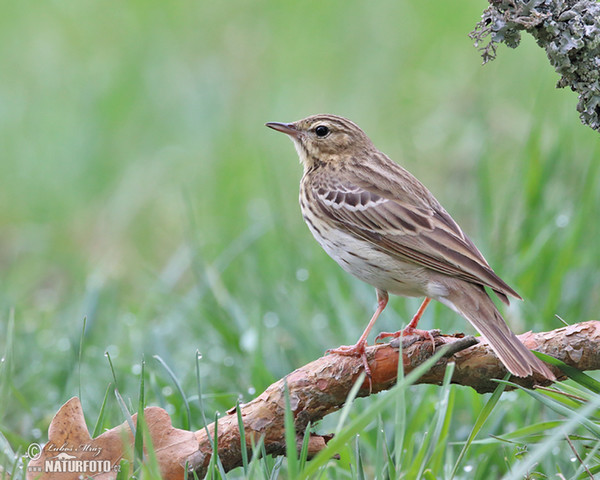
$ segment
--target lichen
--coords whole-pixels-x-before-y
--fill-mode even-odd
[[[577,1],[573,0],[490,0],[491,5],[483,12],[481,20],[469,36],[475,41],[475,45],[481,52],[484,64],[495,58],[498,44],[503,43],[512,48],[516,48],[520,42],[522,30],[530,33],[540,47],[544,48],[550,62],[561,77],[557,84],[557,88],[569,87],[580,95],[577,107],[582,122],[595,130],[600,131],[600,3],[588,0]]]

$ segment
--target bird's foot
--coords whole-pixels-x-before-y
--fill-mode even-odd
[[[396,332],[382,332],[377,335],[375,339],[376,343],[384,338],[397,338],[402,337],[417,336],[428,339],[431,343],[435,353],[435,341],[434,336],[431,331],[427,330],[420,330],[409,325],[403,329]]]
[[[325,354],[336,354],[344,356],[359,356],[362,361],[366,375],[371,383],[371,370],[368,364],[367,357],[365,352],[365,348],[367,344],[366,341],[360,342],[352,346],[343,345],[339,347],[331,349],[326,350]]]

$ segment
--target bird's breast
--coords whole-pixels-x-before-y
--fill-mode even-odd
[[[327,253],[332,258],[346,271],[363,281],[379,289],[398,295],[412,297],[427,296],[428,287],[424,268],[412,263],[402,261],[380,250],[372,244],[338,228],[326,219],[322,219],[303,208],[303,214],[306,224],[316,240]]]

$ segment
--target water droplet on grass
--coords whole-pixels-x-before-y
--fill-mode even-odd
[[[555,223],[558,228],[563,228],[567,227],[570,221],[570,217],[569,215],[565,213],[560,213],[555,219]]]
[[[277,313],[269,311],[264,314],[263,318],[263,322],[266,328],[273,328],[278,325],[279,321],[279,317],[278,317]]]
[[[296,271],[296,279],[301,282],[307,281],[309,277],[309,272],[307,269],[301,268]]]

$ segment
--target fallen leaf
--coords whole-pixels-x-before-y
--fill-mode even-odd
[[[51,480],[76,479],[90,477],[99,480],[110,480],[116,478],[121,460],[125,458],[131,460],[133,440],[133,435],[127,422],[103,433],[94,439],[89,436],[80,401],[77,397],[73,397],[61,407],[51,422],[48,433],[48,442],[39,453],[28,464],[27,479]],[[184,479],[183,461],[199,447],[193,432],[177,429],[172,426],[170,418],[166,411],[157,407],[149,407],[144,410],[144,416],[153,447],[163,478],[169,480]],[[136,423],[137,415],[133,415],[133,422]]]

